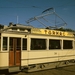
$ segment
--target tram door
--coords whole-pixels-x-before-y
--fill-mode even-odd
[[[9,66],[19,66],[21,61],[20,58],[21,60],[21,38],[10,38],[9,41]]]

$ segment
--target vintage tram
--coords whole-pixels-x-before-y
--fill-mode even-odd
[[[74,32],[61,31],[55,30],[46,29],[40,28],[36,28],[32,26],[25,25],[19,24],[14,24],[10,23],[9,26],[4,26],[4,28],[0,30],[0,72],[4,70],[8,70],[6,71],[11,72],[22,71],[29,72],[43,70],[53,68],[61,67],[69,65],[71,65],[75,64],[75,36]]]

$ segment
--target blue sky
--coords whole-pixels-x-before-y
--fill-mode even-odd
[[[52,7],[54,8],[56,12],[67,24],[66,28],[70,28],[74,30],[75,30],[75,0],[0,0],[0,24],[7,25],[10,23],[8,22],[13,22],[14,24],[17,23],[17,15],[18,17],[18,23],[22,24],[26,24],[26,22],[29,18],[39,15],[46,9]],[[42,26],[38,23],[33,23],[34,26],[40,27]]]

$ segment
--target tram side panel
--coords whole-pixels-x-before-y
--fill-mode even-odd
[[[21,66],[28,66],[30,63],[30,65],[33,64],[43,63],[47,63],[48,62],[47,59],[47,51],[42,51],[38,50],[40,51],[35,51],[25,52],[23,51],[21,55]]]
[[[7,40],[7,37],[3,37],[5,38],[1,37],[4,35],[2,34],[1,33],[0,44],[0,68],[1,70],[8,69],[9,65],[9,54],[8,50],[6,46],[7,46],[7,42],[6,44]],[[4,42],[3,40],[4,38]]]
[[[40,50],[39,48],[39,50],[33,49],[33,51],[30,47],[31,47],[30,43],[31,45],[31,40],[30,40],[28,44],[30,45],[29,48],[27,51],[22,51],[21,56],[21,66],[26,66],[34,64],[38,64],[45,63],[55,62],[64,61],[68,60],[75,59],[75,50],[73,49],[64,49],[59,47],[59,49],[49,49],[49,47],[46,48],[48,49],[43,50],[45,49]],[[45,37],[41,36],[41,39],[46,39],[46,38],[49,39],[56,39],[56,38],[52,38],[53,37],[49,38],[51,37]],[[60,43],[59,39],[62,40],[62,38],[57,38],[57,39],[56,41],[59,43]],[[39,38],[40,39],[39,37],[35,36],[35,40],[36,39]],[[28,40],[31,38],[34,38],[34,36],[31,37],[30,36]],[[69,38],[68,38],[68,40],[74,40]],[[61,43],[62,47],[63,45],[62,44],[64,43]],[[66,39],[67,41],[67,38],[63,38]],[[55,41],[55,40],[51,40],[54,41]],[[33,41],[34,39],[32,39]],[[38,41],[39,41],[40,40],[38,40]],[[48,43],[47,42],[47,44],[48,44]]]
[[[9,62],[9,58],[8,60],[9,56],[8,57],[9,53],[7,52],[1,52],[0,55],[0,69],[8,69],[9,64],[8,66]]]
[[[61,42],[58,39],[60,39],[60,37],[50,37],[51,36],[29,35],[30,38],[31,40],[30,40],[30,44],[31,44],[30,47],[31,47],[32,44],[33,44],[33,46],[32,46],[33,48],[30,48],[30,51],[28,52],[28,62],[27,62],[28,64],[40,64],[40,63],[49,63],[49,62],[55,62],[58,61],[58,56],[59,54],[57,53],[62,50],[61,49],[59,50],[58,49],[54,50],[53,48],[52,50],[49,50],[49,42],[48,41],[49,39],[57,39],[57,40],[56,40],[57,42]],[[34,49],[34,45],[37,45],[37,43],[42,43],[43,44],[46,43],[46,48],[45,49]],[[42,42],[39,41],[43,40]],[[55,40],[52,40],[54,42]],[[43,42],[43,41],[46,41],[46,42]],[[62,52],[59,52],[62,53]],[[33,41],[34,41],[34,42]],[[42,42],[43,42],[43,43]],[[43,45],[42,46],[43,46]],[[36,47],[37,48],[37,47]],[[48,48],[48,49],[47,48]],[[25,55],[25,54],[24,55]]]
[[[29,58],[28,54],[29,56],[28,51],[22,51],[21,54],[21,66],[23,67],[24,66],[28,66],[28,58],[29,60],[28,56]]]
[[[57,62],[57,61],[72,60],[72,59],[75,59],[75,51],[74,48],[72,48],[71,49],[68,47],[69,49],[64,49],[59,47],[59,46],[58,49],[43,50],[43,51],[39,50],[37,51],[36,49],[35,51],[31,51],[31,52],[29,52],[29,59],[31,59],[31,60],[29,60],[29,64],[32,64],[34,62],[34,59],[35,59],[35,63],[44,63],[44,62]],[[73,43],[74,40],[73,40],[73,38],[64,38],[64,39],[62,38],[61,39],[60,38],[58,39],[58,38],[56,39],[55,37],[54,40],[51,41],[55,41],[56,40],[58,42],[58,45],[60,43],[61,47],[62,47],[63,45],[62,45],[63,43],[60,43],[60,40],[62,40],[62,42],[63,42],[63,40],[66,40],[70,42],[72,41],[72,43]],[[43,51],[46,51],[44,56],[44,54]],[[54,39],[49,37],[49,39]],[[37,61],[37,57],[38,57],[38,61]],[[43,58],[41,58],[42,56]],[[73,47],[73,44],[72,44]],[[35,56],[38,55],[38,56]],[[46,58],[46,61],[45,58]],[[40,59],[41,59],[41,62]],[[69,45],[69,46],[71,46]],[[41,55],[43,55],[41,56]],[[42,60],[44,60],[42,61]],[[43,38],[43,37],[42,37]],[[48,38],[48,37],[47,38]],[[60,39],[60,40],[59,39]],[[63,39],[63,40],[62,39]],[[36,61],[37,61],[37,62]]]
[[[74,59],[75,61],[75,46],[74,37],[72,38],[61,38],[63,39],[63,43],[62,56],[59,57],[59,60],[64,60],[62,61],[66,60],[70,60]]]
[[[29,54],[29,59],[28,64],[34,64],[47,63],[48,62],[47,53],[47,51],[45,50],[41,51],[41,50],[36,51],[38,50],[34,51],[30,51]]]
[[[59,51],[61,55],[62,51],[60,50],[49,50],[48,53],[48,62],[57,62],[59,57]]]
[[[30,41],[30,47],[29,51],[30,49],[28,57],[29,61],[28,59],[28,64],[34,64],[47,63],[48,62],[47,59],[47,49],[45,48],[47,48],[46,44],[47,40],[46,36],[42,37],[44,36],[36,35],[29,35]]]
[[[0,53],[1,58],[0,56],[1,59],[0,63],[2,64],[0,66],[3,67],[8,67],[8,57],[9,53],[7,52],[3,53]]]
[[[63,56],[58,59],[62,60],[68,60],[75,59],[75,49],[71,49],[69,50],[68,48],[67,50],[63,50],[62,55]]]

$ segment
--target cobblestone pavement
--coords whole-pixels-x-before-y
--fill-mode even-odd
[[[40,71],[29,73],[22,73],[24,72],[14,73],[10,75],[75,75],[75,65],[71,65],[73,66],[70,66],[59,68],[47,70]]]

